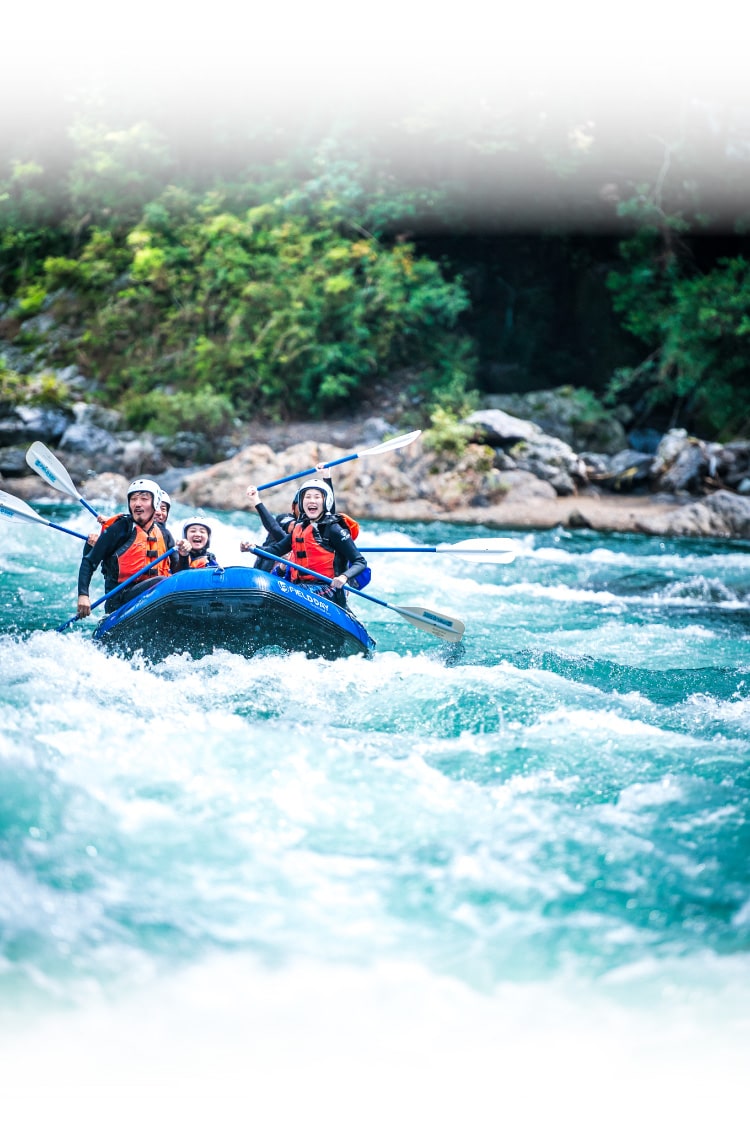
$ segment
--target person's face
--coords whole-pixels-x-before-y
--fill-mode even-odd
[[[311,520],[316,520],[321,517],[324,511],[324,496],[321,491],[314,489],[310,489],[305,492],[303,496],[302,506],[305,513]]]
[[[198,524],[189,526],[186,530],[186,539],[194,550],[201,549],[205,547],[208,541],[209,536],[206,528]]]
[[[166,522],[169,512],[169,506],[167,502],[162,502],[160,507],[156,515],[156,519],[161,523]]]
[[[140,526],[145,526],[155,515],[152,493],[146,491],[136,491],[129,496],[129,506],[130,512],[135,522]]]

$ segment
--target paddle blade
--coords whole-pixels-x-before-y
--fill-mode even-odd
[[[0,489],[0,517],[9,520],[18,520],[48,525],[48,521],[35,512],[27,503],[5,492]]]
[[[511,563],[517,555],[518,545],[510,538],[472,538],[449,545],[437,545],[435,552],[440,553],[449,553],[459,556],[463,559],[471,560],[483,563],[493,563],[504,564]]]
[[[448,642],[458,642],[462,639],[465,629],[464,623],[443,613],[437,613],[421,607],[387,605],[408,620],[412,625],[421,629],[428,633]]]
[[[42,442],[36,441],[29,448],[26,454],[26,463],[52,487],[78,500],[81,498],[66,469]]]
[[[416,430],[410,433],[395,437],[374,447],[365,450],[358,453],[357,457],[361,458],[370,455],[383,453],[394,450],[400,449],[410,444],[416,440],[421,433],[421,430]]]

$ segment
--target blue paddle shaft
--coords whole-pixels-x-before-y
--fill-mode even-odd
[[[391,605],[380,599],[365,593],[358,589],[345,584],[342,589],[375,603],[392,610]],[[296,570],[310,575],[329,585],[332,578],[319,573],[307,567],[295,563],[290,566],[296,569]],[[287,566],[291,565],[289,561],[274,555],[256,546],[253,550],[255,554]]]
[[[79,501],[92,515],[98,519],[99,515],[98,513],[86,500],[79,496]]]
[[[52,528],[69,534],[70,535],[77,537],[85,541],[87,540],[87,536],[78,532],[50,521],[46,524]]]
[[[163,560],[174,552],[176,548],[173,547],[154,560],[150,562],[126,580],[120,583],[91,605],[91,611],[139,578],[142,575],[152,569]],[[74,622],[81,618],[78,613],[56,629],[58,633],[63,631]]]
[[[301,471],[256,487],[259,492],[273,487],[278,486],[316,472],[318,468],[314,467],[307,470]],[[336,466],[341,464],[359,458],[359,453],[348,455],[333,461],[323,464],[325,469]]]

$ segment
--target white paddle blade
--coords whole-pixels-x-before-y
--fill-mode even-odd
[[[52,487],[78,500],[81,498],[66,469],[42,442],[36,441],[29,448],[26,454],[26,463]]]
[[[460,620],[449,617],[442,613],[436,613],[425,608],[409,606],[390,606],[415,626],[439,638],[449,642],[460,642],[466,629],[464,623]]]
[[[9,520],[18,520],[48,525],[48,521],[35,512],[27,503],[5,492],[0,489],[0,517]]]
[[[490,563],[507,564],[514,560],[518,551],[518,545],[510,538],[472,538],[450,545],[436,546],[436,553],[451,553],[465,559]]]
[[[417,430],[410,433],[395,437],[381,444],[358,453],[359,458],[370,455],[383,453],[394,450],[400,449],[410,444],[416,440],[421,433],[421,430]]]

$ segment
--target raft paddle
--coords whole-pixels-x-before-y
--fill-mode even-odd
[[[518,545],[510,538],[475,538],[461,541],[452,545],[395,547],[382,546],[364,547],[360,548],[361,553],[448,553],[467,560],[483,563],[507,564],[513,561],[517,553]]]
[[[11,520],[15,519],[47,526],[86,541],[88,536],[55,523],[41,516],[25,502],[5,492],[0,489],[0,518]]]
[[[463,637],[465,626],[462,621],[424,608],[412,606],[397,606],[345,584],[343,590],[380,605],[404,617],[414,626],[441,639],[451,642],[459,642]],[[292,566],[298,571],[304,572],[329,585],[331,578],[296,563]],[[289,561],[274,555],[257,546],[252,549],[255,554],[285,565],[289,565]]]
[[[120,583],[91,605],[90,611],[92,611],[97,607],[133,582],[146,572],[152,569],[163,560],[175,552],[174,546],[159,557],[148,563],[142,568],[126,580]],[[58,633],[65,630],[78,619],[88,617],[81,617],[79,613],[78,613],[55,629]]]
[[[378,445],[323,464],[323,468],[330,468],[356,459],[400,449],[410,444],[422,433],[419,429],[410,433],[395,437]],[[315,466],[309,469],[304,470],[256,487],[259,492],[294,480],[316,472],[318,468]]]
[[[55,489],[77,500],[95,517],[99,517],[97,512],[79,493],[66,469],[53,453],[41,441],[35,441],[29,448],[26,454],[26,463],[42,478]]]

